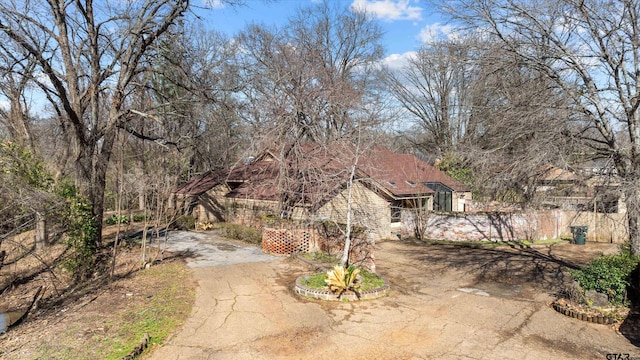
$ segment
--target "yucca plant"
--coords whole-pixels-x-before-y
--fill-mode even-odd
[[[213,229],[214,227],[214,225],[210,222],[201,222],[197,224],[197,225],[199,229],[204,231]]]
[[[338,294],[339,299],[344,292],[349,290],[354,292],[359,299],[360,295],[358,291],[360,278],[358,276],[361,271],[352,265],[346,268],[337,264],[333,270],[328,270],[325,282],[331,291]]]

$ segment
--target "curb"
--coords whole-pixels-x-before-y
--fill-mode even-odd
[[[347,301],[370,300],[380,298],[385,296],[390,292],[390,287],[385,279],[383,279],[385,283],[382,287],[377,288],[360,292],[360,298],[358,298],[356,294],[352,292],[344,292],[339,299],[334,293],[327,289],[312,289],[303,285],[302,282],[305,276],[301,276],[296,279],[295,286],[295,291],[298,295],[319,300],[332,301]]]
[[[562,314],[566,316],[580,320],[598,324],[609,325],[614,324],[616,321],[609,317],[601,315],[590,315],[584,312],[579,311],[571,309],[567,306],[563,306],[555,302],[552,305],[553,309]]]

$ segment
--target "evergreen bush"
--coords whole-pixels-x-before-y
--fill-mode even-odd
[[[578,270],[572,271],[572,275],[584,290],[593,290],[607,295],[610,303],[615,304],[624,304],[628,301],[627,292],[632,282],[632,274],[636,269],[640,261],[640,257],[632,256],[627,250],[621,254],[603,256],[594,260],[587,266]]]

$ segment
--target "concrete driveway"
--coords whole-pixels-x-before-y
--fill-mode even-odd
[[[258,247],[245,244],[218,236],[211,233],[184,231],[175,231],[170,233],[167,242],[167,250],[174,252],[188,253],[187,266],[190,268],[209,267],[235,264],[268,261],[279,259],[277,257],[266,254]]]
[[[550,249],[535,250],[466,248],[451,246],[419,245],[397,241],[378,243],[376,254],[378,272],[389,280],[392,290],[389,296],[378,300],[348,303],[312,301],[295,296],[292,289],[295,277],[313,272],[307,265],[290,258],[263,257],[236,243],[213,237],[209,239],[195,235],[189,248],[201,256],[196,240],[216,247],[228,243],[250,253],[247,259],[257,259],[230,264],[210,262],[208,266],[193,265],[199,285],[191,317],[180,331],[163,346],[152,350],[151,359],[475,359],[606,359],[608,353],[624,353],[640,357],[638,348],[610,327],[580,321],[560,315],[548,306],[554,286],[561,280],[562,268],[569,264]],[[231,247],[222,246],[221,252],[230,251]]]

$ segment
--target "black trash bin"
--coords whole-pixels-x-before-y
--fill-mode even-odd
[[[588,228],[587,226],[570,226],[570,229],[572,233],[573,237],[573,243],[579,245],[585,245],[586,241],[586,235]]]

